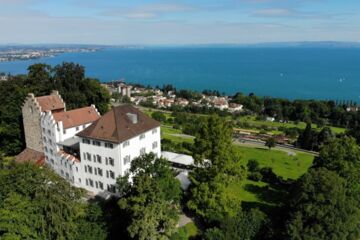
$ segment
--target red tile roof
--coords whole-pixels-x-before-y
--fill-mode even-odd
[[[123,106],[114,107],[108,112],[102,116],[99,120],[95,122],[84,130],[77,134],[78,136],[83,137],[101,140],[118,143],[125,141],[159,126],[161,124],[140,111],[136,108],[130,105],[121,105]],[[137,123],[133,123],[128,114],[136,115],[137,119]]]
[[[99,119],[101,117],[95,108],[95,107],[91,106],[90,107],[86,107],[72,110],[63,112],[53,113],[53,116],[56,122],[60,122],[60,120],[63,124],[64,129],[65,129],[86,124],[91,123]]]
[[[37,165],[42,166],[44,163],[45,157],[43,153],[29,148],[25,148],[20,154],[15,157],[15,161],[18,163],[32,162],[36,164]]]
[[[47,95],[49,96],[44,96],[36,97],[36,99],[39,104],[41,108],[41,111],[45,112],[46,111],[50,111],[54,110],[63,109],[65,108],[65,104],[64,103],[58,95]]]

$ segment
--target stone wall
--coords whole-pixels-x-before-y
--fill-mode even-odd
[[[24,103],[22,109],[23,123],[26,143],[26,147],[43,153],[42,135],[40,123],[41,115],[41,109],[36,100],[34,95],[33,94],[29,94]]]

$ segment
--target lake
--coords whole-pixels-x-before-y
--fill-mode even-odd
[[[40,62],[55,65],[65,61],[78,63],[86,67],[86,76],[95,77],[104,82],[119,79],[123,79],[127,82],[139,83],[153,86],[167,84],[172,84],[179,89],[187,89],[200,90],[207,89],[218,90],[227,94],[233,94],[240,91],[247,94],[252,92],[257,95],[264,96],[282,97],[292,99],[317,99],[354,100],[360,102],[360,48],[263,48],[219,47],[167,47],[142,48],[140,49],[108,48],[100,51],[87,53],[68,53],[49,58],[25,61],[0,62],[0,72],[26,73],[28,65]]]

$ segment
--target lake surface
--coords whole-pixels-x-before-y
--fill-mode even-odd
[[[155,48],[133,49],[111,48],[96,52],[88,53],[69,53],[50,58],[45,58],[26,61],[0,62],[0,72],[25,73],[28,66],[34,63],[41,62],[53,65],[66,61],[79,63],[85,67],[87,76],[95,77],[104,82],[119,79],[123,79],[128,82],[134,82],[153,86],[167,84],[172,84],[179,89],[191,89],[195,90],[212,89],[229,94],[233,94],[239,91],[247,94],[252,92],[257,95],[264,96],[282,97],[292,99],[299,98],[316,99],[351,100],[360,101],[360,49],[318,48],[194,48]]]

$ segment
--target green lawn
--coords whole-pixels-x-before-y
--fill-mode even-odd
[[[314,156],[310,154],[295,151],[296,155],[294,156],[290,155],[283,151],[271,149],[271,150],[260,148],[255,148],[239,146],[235,146],[241,157],[241,163],[245,166],[250,159],[254,159],[258,161],[261,167],[271,167],[276,174],[286,179],[290,178],[292,179],[296,179],[305,173],[312,163]]]
[[[161,132],[162,138],[168,139],[171,140],[176,143],[187,142],[192,143],[194,142],[194,138],[185,136],[177,136],[173,134],[182,134],[182,131],[178,129],[175,129],[170,126],[161,125]]]
[[[241,117],[238,119],[242,122],[246,122],[250,124],[255,127],[268,126],[266,127],[273,128],[283,127],[290,128],[294,128],[305,129],[306,125],[306,123],[304,122],[300,122],[297,124],[296,124],[293,122],[284,123],[267,121],[263,120],[255,120],[257,119],[253,116],[243,116],[245,117]],[[345,132],[345,128],[342,128],[329,126],[334,133],[341,133]],[[318,129],[316,124],[312,124],[312,128]]]
[[[292,156],[285,152],[277,150],[272,150],[239,146],[236,146],[241,156],[241,163],[245,166],[250,159],[256,159],[259,163],[261,167],[270,167],[273,169],[274,173],[286,179],[296,179],[305,174],[313,162],[314,156],[306,153],[296,152],[296,156]],[[278,206],[286,196],[286,193],[280,189],[276,189],[272,187],[267,183],[261,181],[257,182],[247,179],[237,182],[238,181],[233,182],[228,186],[227,191],[228,196],[235,201],[239,201],[244,203],[261,204],[270,207]]]

